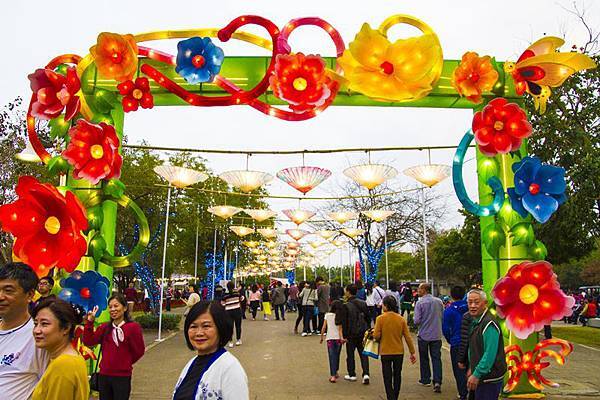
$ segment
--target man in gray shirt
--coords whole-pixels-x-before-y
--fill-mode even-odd
[[[433,369],[433,385],[434,392],[441,393],[442,373],[441,355],[442,337],[442,322],[444,306],[441,300],[431,295],[431,285],[428,283],[421,283],[418,288],[418,294],[420,298],[416,304],[414,312],[414,323],[419,326],[418,333],[418,343],[420,367],[420,379],[418,383],[424,386],[431,386],[431,372],[429,358],[430,356]]]

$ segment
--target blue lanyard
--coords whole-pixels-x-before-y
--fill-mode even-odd
[[[217,359],[227,351],[223,348],[220,348],[215,352],[206,365],[202,371],[197,381],[192,399],[192,400],[196,400],[197,391],[204,374]],[[185,375],[178,388],[176,390],[173,398],[174,400],[178,392],[181,387],[181,383],[185,380]],[[195,359],[190,366],[189,370],[193,367],[193,363],[197,361]]]

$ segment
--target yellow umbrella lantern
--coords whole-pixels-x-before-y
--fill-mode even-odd
[[[323,239],[328,240],[337,234],[337,232],[336,231],[328,230],[320,230],[316,232],[316,233],[323,238]]]
[[[297,249],[287,249],[286,248],[285,253],[292,256],[297,256],[295,255],[299,254],[299,250]]]
[[[361,211],[362,214],[366,216],[370,219],[376,222],[382,222],[386,220],[388,218],[396,212],[392,210],[374,209],[373,209],[365,211]]]
[[[255,232],[253,228],[245,227],[246,226],[233,225],[235,226],[230,226],[229,229],[238,235],[238,236],[243,237]]]
[[[262,253],[262,250],[258,248],[253,248],[250,250],[252,254],[257,255]]]
[[[244,209],[244,212],[249,215],[252,219],[258,222],[262,222],[266,220],[275,216],[277,212],[267,209]]]
[[[287,242],[286,245],[287,248],[291,249],[295,249],[300,247],[300,244],[297,242]]]
[[[259,242],[255,241],[245,241],[241,243],[247,247],[252,249],[257,247],[259,244]]]
[[[365,230],[357,228],[344,228],[339,231],[353,239],[365,233]]]
[[[277,231],[276,229],[268,228],[261,228],[257,229],[257,232],[267,239],[272,238],[276,238],[277,236]]]
[[[363,164],[350,167],[344,170],[344,174],[358,184],[370,190],[371,190],[388,180],[394,178],[398,173],[396,169],[388,165],[382,164]]]
[[[451,169],[449,166],[440,164],[425,164],[411,167],[404,170],[404,174],[418,181],[426,186],[431,187],[437,184],[448,177],[451,173]]]
[[[299,225],[311,218],[316,214],[311,211],[299,209],[287,209],[282,211],[284,215],[285,215],[293,222],[298,225]]]
[[[299,229],[289,229],[287,230],[286,231],[286,235],[287,234],[295,240],[298,241],[311,232]]]
[[[348,221],[354,219],[358,218],[358,214],[354,212],[350,211],[339,211],[337,212],[332,212],[328,213],[328,216],[333,220],[341,224],[343,224]]]
[[[277,243],[273,241],[266,241],[264,244],[265,247],[269,249],[272,249],[277,247]]]
[[[184,188],[198,182],[203,182],[210,177],[206,174],[196,170],[187,168],[170,165],[155,166],[154,171],[159,175],[169,182],[169,184],[178,188]]]
[[[227,219],[238,213],[242,211],[242,209],[237,207],[224,205],[219,205],[221,206],[214,206],[207,209],[208,212],[219,217],[223,219]]]
[[[321,246],[325,244],[325,242],[319,241],[313,241],[308,244],[314,249],[316,249]]]
[[[343,246],[345,243],[344,241],[337,239],[330,242],[334,245],[334,246],[339,247]]]
[[[244,170],[234,170],[225,172],[219,175],[219,177],[230,185],[235,187],[246,194],[270,182],[273,178],[273,176],[265,172]]]

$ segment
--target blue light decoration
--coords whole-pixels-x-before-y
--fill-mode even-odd
[[[201,281],[201,285],[208,288],[209,299],[214,292],[214,288],[216,282],[217,283],[221,280],[223,280],[224,272],[222,267],[223,263],[223,253],[217,252],[213,262],[213,252],[211,251],[205,253],[205,260],[206,274],[205,278]],[[213,263],[215,268],[215,276],[213,279]]]
[[[289,284],[295,283],[295,278],[296,280],[295,274],[296,276],[295,269],[294,267],[292,270],[287,270],[285,271],[285,275],[288,280]]]
[[[385,244],[379,247],[374,247],[366,240],[362,245],[359,241],[358,247],[359,261],[361,265],[361,276],[366,277],[365,283],[372,283],[377,279],[379,264],[384,254],[386,249],[394,245],[397,241],[391,241],[387,242],[387,248]],[[368,274],[366,274],[364,259],[365,255],[371,268],[370,269]]]
[[[457,197],[467,211],[475,215],[483,217],[496,215],[500,210],[504,202],[505,195],[503,186],[499,178],[495,176],[490,177],[487,181],[487,185],[491,188],[493,196],[493,200],[491,204],[487,205],[480,205],[472,201],[469,197],[466,191],[463,179],[462,169],[466,152],[474,137],[472,130],[466,132],[457,148],[453,161],[452,175],[453,183]]]

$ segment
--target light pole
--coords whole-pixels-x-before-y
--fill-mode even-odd
[[[403,173],[423,184],[421,188],[422,200],[423,241],[424,245],[425,277],[425,281],[429,283],[428,266],[427,241],[427,236],[425,212],[426,203],[425,200],[425,193],[424,191],[426,186],[430,187],[430,188],[442,181],[450,175],[452,169],[448,166],[439,164],[431,164],[431,156],[429,152],[429,164],[416,166],[406,169]]]
[[[196,228],[195,245],[195,251],[194,270],[194,283],[197,284],[197,276],[198,252],[199,232],[199,222],[200,206],[199,205],[197,211],[198,211]]]
[[[162,334],[162,308],[164,296],[164,287],[168,231],[171,191],[173,186],[180,188],[184,188],[193,184],[204,181],[208,179],[208,175],[196,170],[169,165],[162,165],[154,168],[154,172],[163,178],[168,182],[167,200],[165,222],[165,227],[163,251],[160,292],[159,315],[159,324],[157,341],[162,341],[161,332]]]

